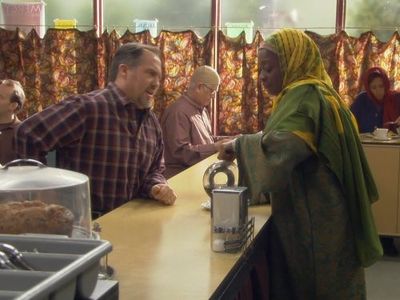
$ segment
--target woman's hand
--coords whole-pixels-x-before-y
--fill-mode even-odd
[[[227,142],[223,143],[223,142],[217,144],[218,158],[219,159],[221,160],[232,161],[236,158],[236,155],[234,151],[234,146],[235,140],[234,140]]]

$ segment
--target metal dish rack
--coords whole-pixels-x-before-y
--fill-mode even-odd
[[[16,299],[21,300],[26,299],[33,300],[46,299],[57,300],[82,299],[89,298],[97,283],[101,257],[102,258],[113,249],[109,241],[88,239],[73,239],[61,236],[39,235],[12,235],[0,234],[0,243],[4,243],[12,245],[20,251],[27,262],[33,267],[34,271],[22,270],[0,270],[0,300]]]
[[[243,226],[237,227],[227,227],[215,226],[213,229],[215,234],[222,234],[227,238],[224,242],[224,252],[232,253],[233,252],[237,252],[241,250],[246,248],[254,238],[254,224],[255,220],[252,216]]]

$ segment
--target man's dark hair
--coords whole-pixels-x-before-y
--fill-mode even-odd
[[[160,56],[160,51],[157,47],[150,45],[133,42],[131,42],[123,45],[117,50],[114,57],[113,57],[109,71],[109,81],[115,81],[117,76],[118,70],[120,64],[125,64],[131,67],[135,67],[135,66],[139,65],[140,61],[144,51],[148,51],[152,52],[158,56]]]

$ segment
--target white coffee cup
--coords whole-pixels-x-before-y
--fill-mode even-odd
[[[375,137],[375,138],[380,139],[382,139],[383,140],[388,138],[388,129],[386,128],[376,128],[374,132],[373,133]]]

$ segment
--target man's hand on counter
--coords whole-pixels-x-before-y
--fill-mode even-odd
[[[150,192],[151,196],[152,197],[157,200],[164,204],[169,205],[173,205],[177,197],[174,191],[166,184],[157,184],[152,187]]]

